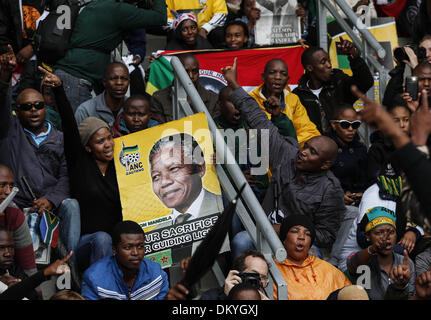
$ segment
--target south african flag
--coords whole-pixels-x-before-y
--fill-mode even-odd
[[[45,244],[50,245],[51,245],[54,249],[57,245],[59,234],[59,218],[52,213],[48,211],[45,210],[43,214],[42,215],[41,220],[39,226],[40,231],[42,240]]]

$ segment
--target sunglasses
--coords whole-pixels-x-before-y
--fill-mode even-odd
[[[358,129],[360,127],[361,123],[361,121],[360,120],[356,120],[352,122],[351,122],[347,120],[333,120],[331,121],[339,123],[342,129],[348,129],[351,125],[352,129]]]
[[[20,110],[25,111],[29,111],[34,107],[38,110],[40,110],[44,108],[45,107],[45,103],[43,102],[38,102],[34,103],[30,103],[18,104],[17,107]]]

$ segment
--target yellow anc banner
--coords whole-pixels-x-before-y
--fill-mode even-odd
[[[173,223],[173,206],[163,203],[162,198],[170,196],[158,195],[153,191],[153,179],[151,173],[150,153],[154,146],[161,138],[183,134],[192,136],[202,150],[205,166],[205,170],[201,180],[203,191],[219,196],[217,202],[221,205],[213,212],[208,214],[220,214],[222,210],[221,190],[214,166],[212,163],[213,145],[206,118],[205,113],[199,113],[184,118],[120,137],[114,139],[114,159],[123,212],[123,220],[133,220],[142,226],[145,232],[153,230],[157,226],[162,228]],[[173,195],[178,191],[173,190]],[[203,202],[201,207],[206,206]],[[153,168],[157,164],[153,163]]]

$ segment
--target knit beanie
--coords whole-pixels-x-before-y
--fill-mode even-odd
[[[111,130],[108,124],[104,121],[98,118],[94,117],[89,117],[85,119],[79,124],[78,129],[83,146],[86,146],[88,142],[91,138],[98,130],[102,128],[107,128],[110,132]]]
[[[396,217],[395,212],[385,207],[378,206],[370,209],[366,212],[361,222],[361,228],[367,233],[373,229],[381,225],[389,224],[396,228]]]
[[[312,222],[306,215],[298,214],[293,214],[284,218],[281,224],[280,228],[280,232],[279,236],[282,243],[285,239],[289,230],[293,227],[299,225],[305,227],[310,231],[311,235],[311,245],[313,244],[316,235],[314,226]]]

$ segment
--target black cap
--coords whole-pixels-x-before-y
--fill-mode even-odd
[[[281,224],[280,230],[280,234],[279,236],[282,243],[285,239],[289,230],[293,227],[299,225],[305,227],[310,231],[311,235],[311,246],[314,242],[315,238],[316,235],[314,226],[311,220],[307,216],[300,214],[294,214],[288,216],[284,218]]]

